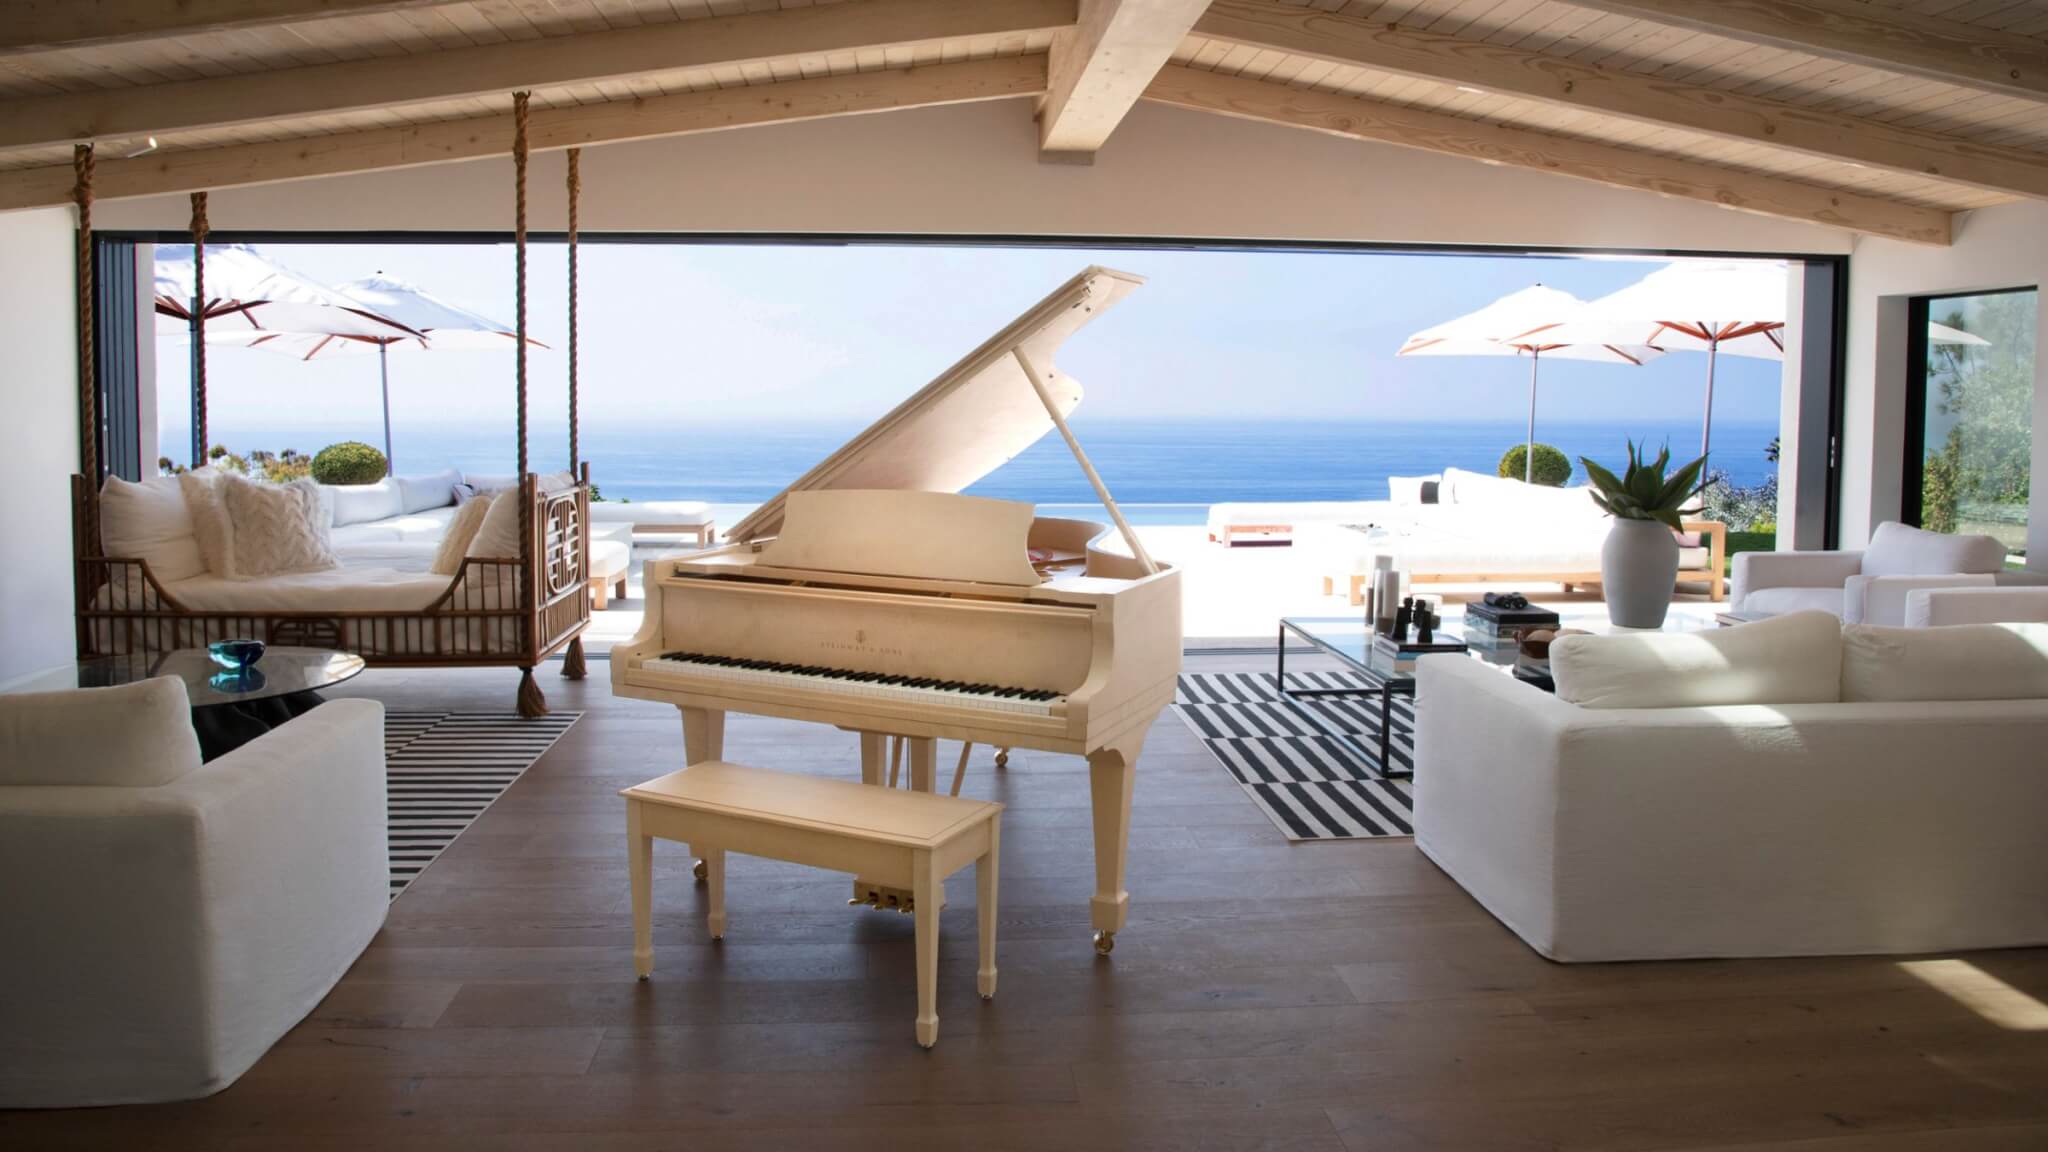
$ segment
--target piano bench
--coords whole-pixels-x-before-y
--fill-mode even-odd
[[[625,789],[636,973],[644,981],[653,971],[651,919],[652,845],[656,838],[686,843],[706,864],[710,936],[722,940],[726,926],[724,897],[725,853],[734,852],[853,873],[875,883],[912,891],[918,992],[916,1040],[927,1049],[937,1042],[936,981],[940,914],[944,881],[971,863],[976,867],[979,938],[978,992],[991,1000],[996,987],[995,942],[1001,804],[709,761]]]

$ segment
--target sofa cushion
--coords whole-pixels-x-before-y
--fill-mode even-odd
[[[405,512],[401,487],[395,479],[387,476],[372,484],[322,486],[333,506],[333,526],[342,526],[384,519],[401,515]]]
[[[484,521],[494,501],[487,497],[468,500],[457,509],[454,518],[440,542],[429,569],[433,573],[452,576],[460,569],[461,563]]]
[[[1755,590],[1744,596],[1737,606],[1742,611],[1777,615],[1816,611],[1826,612],[1839,617],[1844,609],[1844,591],[1839,588],[1784,587],[1769,587]]]
[[[515,474],[473,474],[465,473],[461,479],[463,483],[471,488],[479,495],[517,487],[519,477]]]
[[[1933,532],[1889,521],[1878,526],[1863,554],[1861,572],[1865,576],[1967,574],[1996,573],[2005,567],[2006,547],[1995,538],[1987,535],[1957,535]]]
[[[200,767],[201,755],[184,683],[175,677],[159,677],[128,685],[39,693],[0,694],[0,786],[17,785],[154,787],[170,783]]]
[[[212,575],[226,579],[235,579],[238,575],[234,565],[233,524],[221,500],[217,483],[223,473],[209,466],[179,475],[180,489],[185,499],[193,524],[195,537],[206,569]]]
[[[1837,618],[1821,612],[1804,612],[1726,628],[1688,633],[1646,633],[1563,636],[1551,644],[1550,659],[1559,699],[1588,708],[1629,709],[1838,702],[1841,698],[1842,658],[1841,624]]]
[[[1846,701],[1865,702],[2048,699],[2048,623],[2004,623],[1921,628],[1899,628],[1865,625],[1846,625],[1842,635],[1842,698]]]
[[[215,487],[234,526],[233,549],[235,572],[242,578],[331,569],[338,565],[331,542],[327,510],[316,482],[303,478],[284,485],[265,484],[227,473]]]
[[[1425,486],[1435,487],[1440,491],[1442,474],[1411,477],[1389,476],[1390,499],[1393,504],[1407,506],[1418,506],[1425,503],[1424,494]],[[1437,502],[1431,499],[1429,503]]]
[[[456,502],[454,487],[463,482],[461,473],[453,468],[441,472],[420,476],[394,478],[400,493],[401,509],[402,514],[411,514],[450,505]]]
[[[167,584],[203,574],[206,568],[180,480],[175,477],[148,478],[137,484],[109,475],[100,496],[102,546],[109,557],[144,560],[158,580]]]
[[[488,507],[464,553],[468,557],[496,559],[513,559],[519,556],[519,518],[520,494],[516,488],[501,490],[489,496],[481,495],[463,506],[465,510],[472,504],[483,504],[488,500]]]

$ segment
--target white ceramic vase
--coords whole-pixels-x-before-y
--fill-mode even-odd
[[[1602,550],[1603,589],[1611,622],[1618,627],[1654,629],[1662,627],[1674,594],[1681,550],[1671,529],[1658,521],[1615,518]]]

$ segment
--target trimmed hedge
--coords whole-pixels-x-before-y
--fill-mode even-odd
[[[1574,467],[1562,451],[1548,444],[1536,443],[1534,449],[1533,482],[1538,485],[1562,487],[1569,481]],[[1497,471],[1500,477],[1521,480],[1525,478],[1528,449],[1525,444],[1517,444],[1507,451],[1500,460]]]
[[[355,441],[346,441],[324,447],[312,458],[310,470],[315,481],[330,485],[363,485],[376,483],[387,475],[388,468],[385,456],[371,445]]]

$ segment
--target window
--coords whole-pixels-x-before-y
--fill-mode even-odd
[[[2037,289],[2027,288],[1976,294],[1918,298],[1912,301],[1904,519],[1935,532],[1991,534],[2004,542],[2014,560],[2025,558],[2031,478],[2032,424],[2036,366]]]

